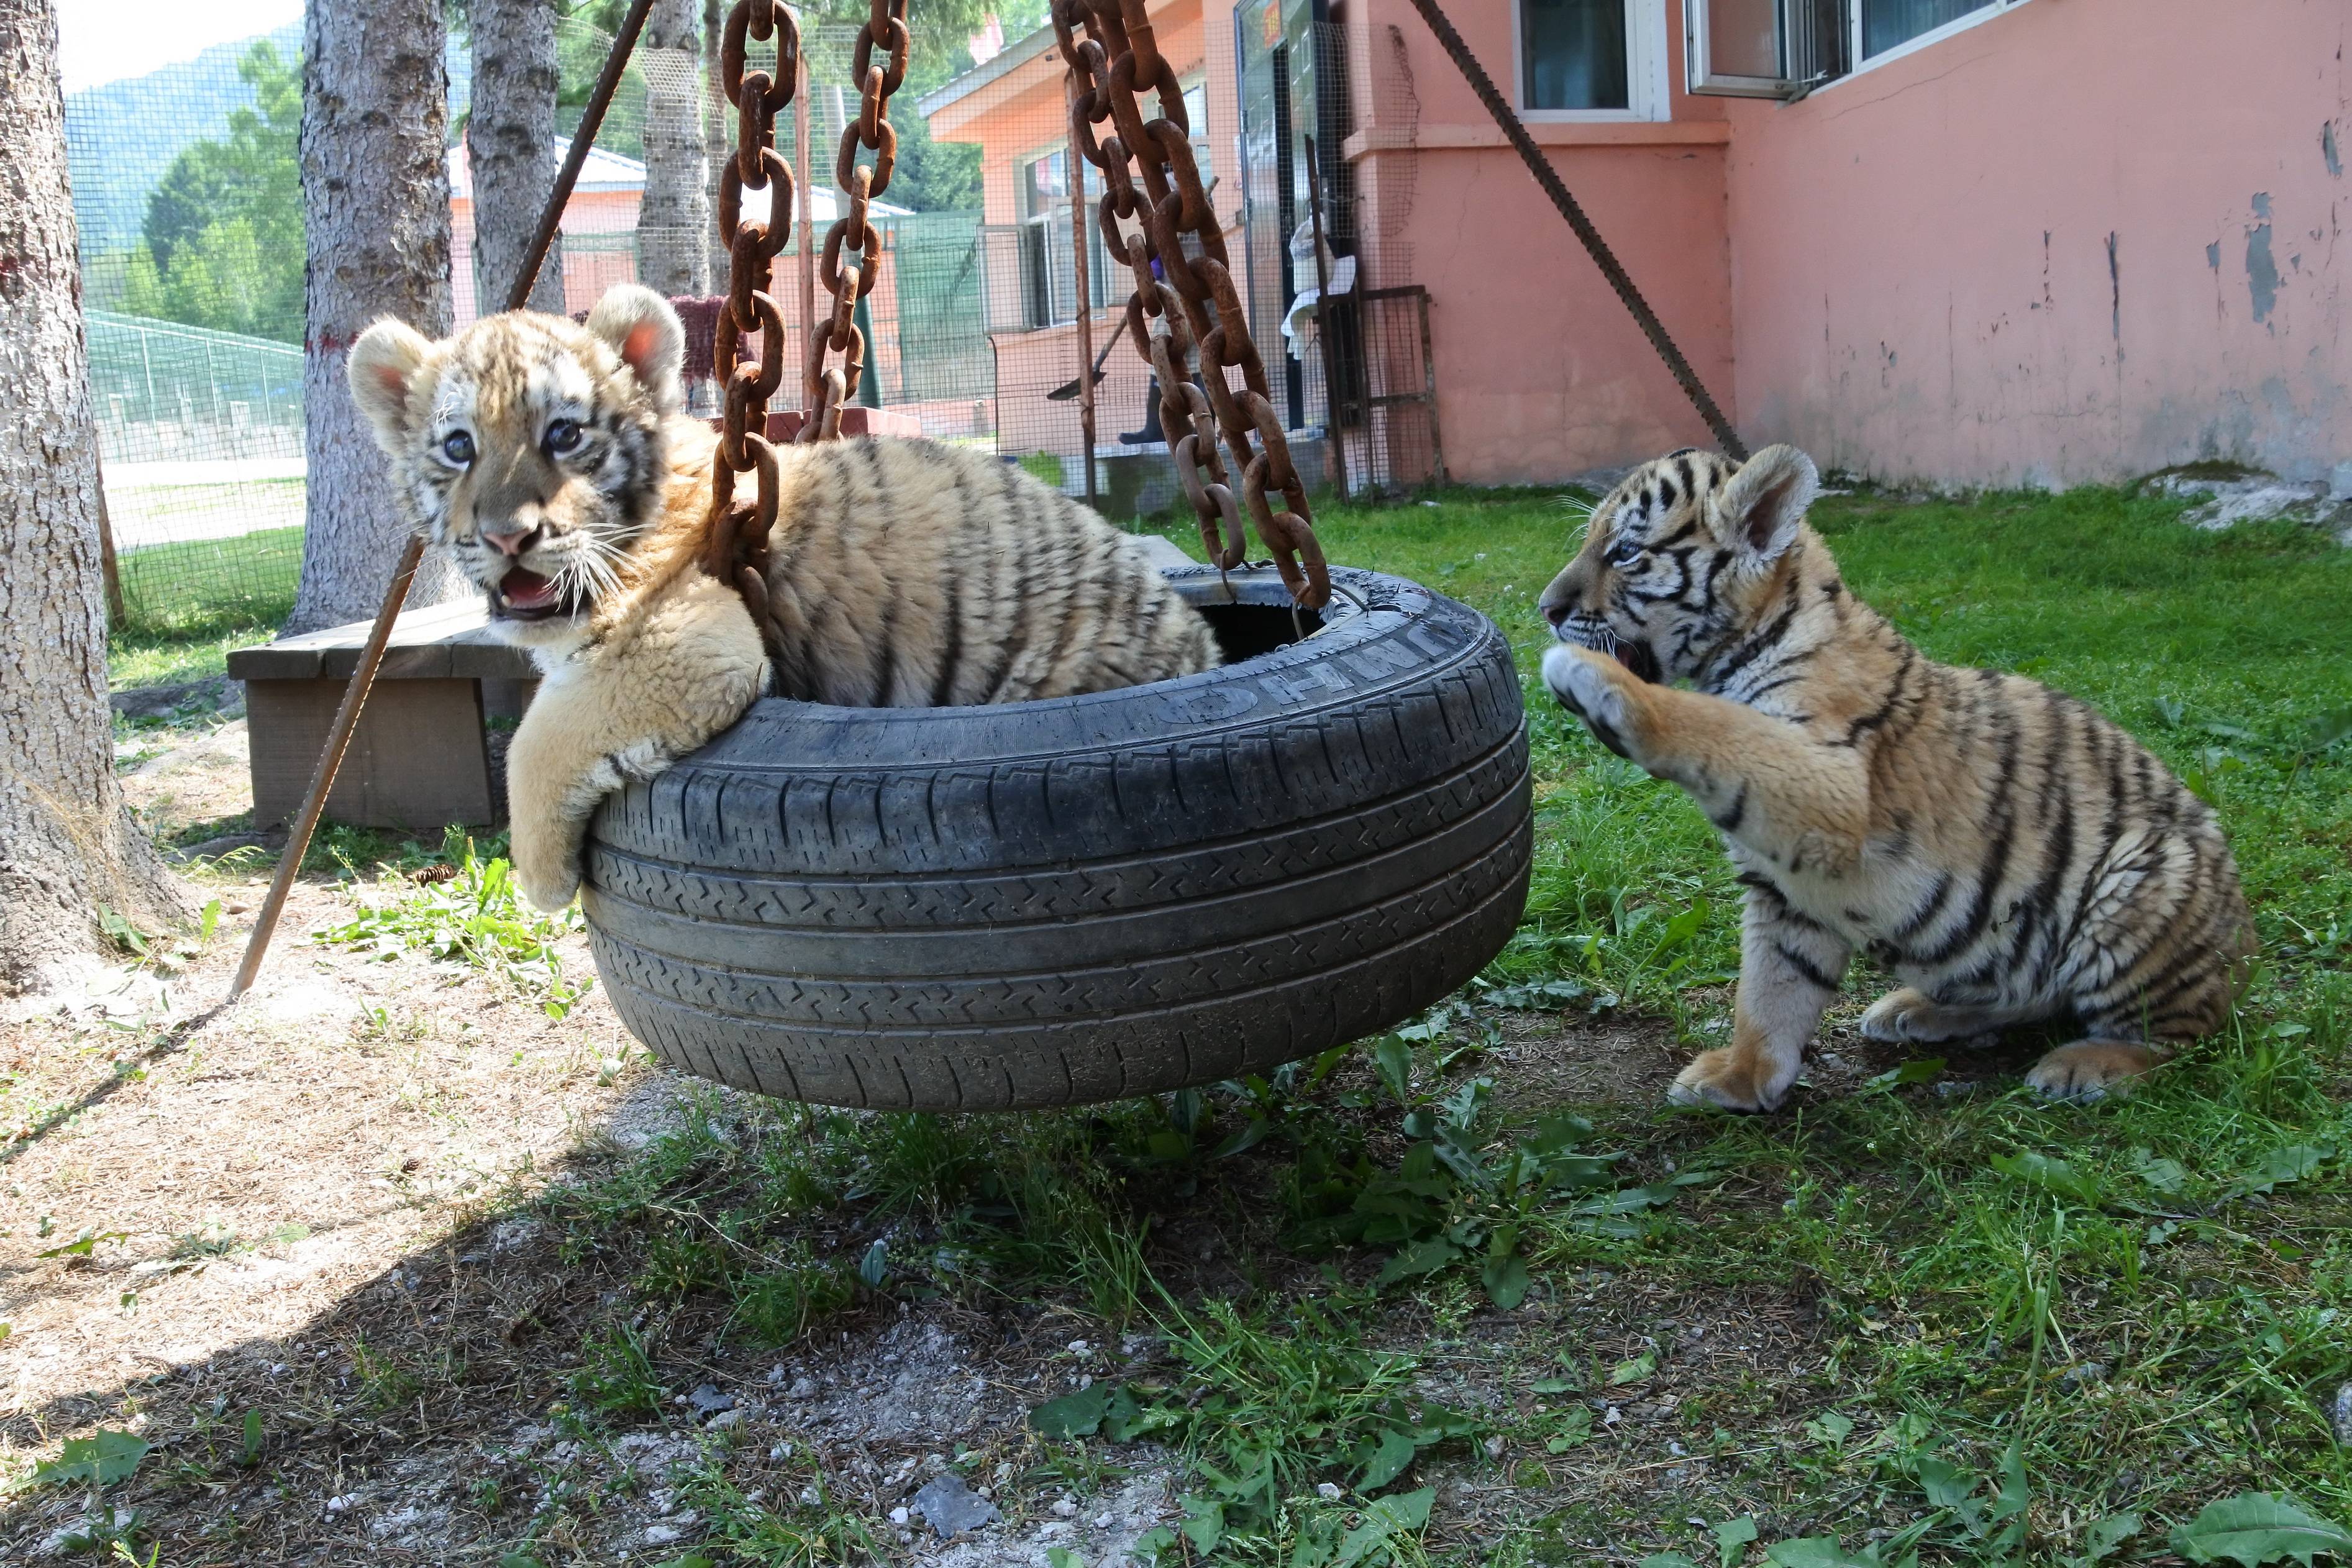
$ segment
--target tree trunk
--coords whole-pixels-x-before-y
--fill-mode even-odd
[[[0,402],[0,985],[47,990],[66,978],[59,963],[95,950],[100,906],[149,930],[185,917],[188,906],[152,846],[128,815],[114,774],[98,510],[97,452],[79,286],[76,224],[68,185],[55,11],[47,0],[0,0],[0,124],[16,125],[0,167],[0,374],[10,392]]]
[[[561,163],[555,149],[555,117],[559,83],[555,6],[548,0],[473,0],[470,25],[474,69],[467,134],[473,187],[474,253],[478,310],[486,315],[504,309]],[[530,295],[529,309],[552,313],[566,313],[560,237],[551,247]]]
[[[445,334],[451,323],[449,195],[446,165],[446,89],[441,0],[310,0],[306,8],[303,111],[299,143],[307,252],[304,392],[308,480],[303,559],[295,608],[284,629],[287,636],[373,616],[387,586],[407,528],[384,481],[384,461],[349,394],[344,369],[352,342],[379,316],[391,313],[429,335]],[[472,591],[437,551],[428,554],[407,600],[413,606],[437,604]]]
[[[712,225],[705,153],[697,0],[654,0],[636,56],[646,82],[645,131],[646,178],[636,232],[638,281],[666,296],[702,296],[709,291],[708,236]]]

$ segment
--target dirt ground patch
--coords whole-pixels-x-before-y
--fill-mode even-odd
[[[724,1129],[740,1101],[650,1064],[594,990],[560,1021],[482,972],[406,953],[388,959],[306,940],[354,908],[334,885],[300,886],[261,984],[234,1010],[215,1008],[259,899],[258,881],[216,882],[227,915],[205,955],[175,976],[112,974],[63,1005],[17,1008],[0,1042],[15,1083],[0,1170],[14,1219],[1,1235],[0,1462],[13,1471],[100,1427],[137,1432],[157,1453],[121,1498],[171,1563],[495,1563],[524,1541],[548,1562],[667,1562],[728,1520],[756,1520],[770,1500],[822,1501],[847,1552],[949,1568],[1027,1568],[1058,1546],[1090,1565],[1122,1563],[1143,1532],[1178,1521],[1173,1458],[1144,1444],[1072,1469],[1028,1429],[1031,1406],[1094,1380],[1152,1377],[1162,1351],[1148,1334],[1109,1344],[1087,1317],[1039,1301],[867,1300],[782,1354],[753,1350],[706,1311],[638,1311],[630,1330],[660,1370],[663,1405],[588,1427],[567,1419],[572,1373],[593,1357],[614,1283],[530,1208],[532,1195],[611,1168],[697,1108]],[[1706,1406],[1676,1389],[1766,1374],[1775,1394],[1745,1419],[1793,1422],[1809,1350],[1802,1310],[1709,1304],[1593,1270],[1511,1312],[1442,1326],[1402,1308],[1381,1338],[1422,1363],[1422,1391],[1515,1434],[1435,1469],[1455,1546],[1528,1525],[1531,1510],[1655,1507],[1711,1476],[1683,1447]],[[1681,1058],[1661,1025],[1510,1016],[1486,1070],[1537,1100],[1647,1102]],[[1239,1299],[1253,1290],[1249,1219],[1181,1207],[1152,1251],[1163,1275]],[[1605,1359],[1653,1355],[1657,1377],[1586,1403],[1592,1440],[1555,1455],[1538,1438],[1565,1403],[1528,1389],[1563,1344]],[[23,1492],[0,1513],[0,1560],[63,1559],[88,1508],[79,1489]],[[919,1500],[940,1481],[969,1490],[981,1527],[941,1542]],[[586,973],[584,942],[572,938],[562,957]]]
[[[764,1486],[823,1490],[894,1556],[971,1568],[1039,1561],[1056,1543],[1108,1562],[1170,1509],[1164,1465],[1076,1489],[1006,1489],[1015,1466],[973,1451],[1024,1448],[1029,1405],[1118,1359],[1034,1308],[984,1319],[946,1303],[848,1316],[784,1359],[719,1348],[704,1324],[667,1343],[662,1324],[643,1325],[674,1382],[680,1359],[703,1370],[693,1397],[632,1428],[583,1442],[550,1423],[603,1282],[518,1211],[551,1182],[569,1182],[643,1145],[696,1096],[724,1108],[729,1096],[654,1067],[593,990],[560,1022],[481,972],[407,953],[389,959],[308,942],[307,931],[350,918],[353,901],[331,885],[299,886],[260,984],[233,1009],[216,1007],[262,890],[257,880],[212,884],[229,911],[205,956],[178,974],[110,971],[62,1002],[16,1003],[0,1031],[0,1062],[13,1077],[0,1162],[11,1217],[0,1235],[0,1470],[15,1476],[65,1438],[107,1427],[137,1432],[159,1450],[130,1500],[169,1563],[496,1562],[549,1492],[583,1492],[593,1506],[541,1543],[566,1561],[665,1560],[702,1532],[685,1478],[722,1468],[734,1506],[755,1510]],[[20,1493],[0,1514],[0,1561],[65,1555],[86,1510],[79,1490]],[[912,1499],[959,1458],[997,1521],[950,1544],[930,1539]],[[567,971],[589,973],[584,940],[563,947]],[[245,1453],[247,1411],[258,1412],[258,1447]]]
[[[139,730],[116,744],[120,763],[131,764],[119,775],[126,800],[152,837],[167,843],[195,824],[233,817],[250,811],[249,737],[240,699],[213,717],[198,721],[194,729]]]

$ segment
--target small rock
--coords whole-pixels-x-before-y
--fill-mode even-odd
[[[1336,1484],[1327,1481],[1318,1484],[1316,1489],[1318,1495],[1327,1500],[1335,1501],[1339,1500],[1344,1495],[1342,1489]]]
[[[814,1397],[817,1392],[817,1386],[813,1379],[803,1376],[795,1380],[787,1391],[787,1397],[792,1400],[800,1401]]]
[[[890,1510],[888,1516],[890,1522],[896,1525],[904,1525],[909,1522],[910,1516],[909,1510],[902,1505]]]
[[[342,1494],[330,1497],[324,1506],[324,1511],[331,1516],[346,1511],[358,1501],[357,1494]]]
[[[734,1408],[737,1403],[732,1396],[722,1392],[714,1384],[705,1383],[681,1397],[683,1402],[698,1415],[706,1418]]]
[[[641,1538],[647,1546],[657,1546],[669,1544],[680,1540],[685,1533],[683,1529],[675,1525],[658,1523],[647,1526]]]
[[[209,860],[247,847],[275,850],[283,848],[287,836],[281,831],[234,833],[165,850],[165,858],[175,864],[185,864],[200,859]],[[246,912],[239,905],[224,906],[230,914]]]
[[[2331,1424],[2336,1441],[2341,1447],[2352,1448],[2352,1383],[2347,1383],[2336,1390],[2333,1405]]]
[[[915,1495],[912,1505],[940,1540],[947,1540],[965,1531],[979,1528],[1001,1517],[996,1507],[973,1493],[960,1476],[950,1473],[932,1479]]]
[[[1052,1511],[1058,1517],[1066,1519],[1075,1517],[1077,1512],[1077,1505],[1074,1498],[1066,1497],[1055,1501],[1052,1506]]]
[[[110,703],[115,714],[127,718],[171,718],[185,710],[189,714],[227,706],[235,696],[239,698],[236,705],[242,711],[241,694],[233,693],[232,683],[224,676],[187,682],[127,689],[110,694]]]
[[[2148,487],[2155,491],[2181,498],[2201,498],[2201,503],[2182,513],[2182,521],[2205,531],[2226,530],[2242,521],[2278,519],[2324,526],[2338,524],[2344,498],[2329,481],[2288,481],[2272,474],[2248,469],[2235,476],[2196,476],[2176,472],[2157,477]]]

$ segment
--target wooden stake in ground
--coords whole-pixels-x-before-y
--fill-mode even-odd
[[[128,621],[127,607],[121,586],[117,552],[111,532],[110,519],[106,500],[101,462],[93,444],[93,470],[97,501],[97,521],[102,577],[110,627],[120,630]]]
[[[422,535],[412,534],[404,546],[383,605],[341,703],[300,812],[292,828],[246,952],[226,998],[233,1004],[251,984],[257,975],[348,746],[400,609],[419,564],[425,542]]]

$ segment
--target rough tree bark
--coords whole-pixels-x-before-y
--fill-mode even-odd
[[[703,89],[698,47],[698,0],[654,0],[639,46],[638,58],[646,84],[645,131],[646,180],[636,232],[638,281],[667,296],[704,295],[709,291],[709,245],[711,219],[703,124]]]
[[[16,125],[0,167],[0,378],[10,391],[0,402],[0,986],[45,990],[67,979],[66,963],[97,947],[96,910],[102,905],[148,929],[186,917],[187,905],[153,848],[129,816],[114,775],[98,522],[97,456],[79,286],[76,225],[68,185],[55,13],[49,0],[0,0],[0,124]]]
[[[467,137],[473,186],[476,295],[482,314],[502,310],[520,268],[560,163],[555,146],[555,120],[559,83],[555,5],[549,0],[472,0],[470,22],[473,75]],[[529,309],[555,313],[565,311],[561,237],[551,247],[530,296]]]
[[[378,316],[393,314],[429,335],[446,334],[451,322],[449,197],[446,166],[446,86],[441,0],[310,0],[306,8],[303,110],[299,142],[307,250],[304,389],[308,478],[304,553],[295,608],[283,631],[289,635],[373,616],[390,578],[406,530],[384,482],[383,461],[348,394],[344,367],[352,342]],[[414,606],[444,602],[471,591],[437,551],[427,554],[407,601]]]

